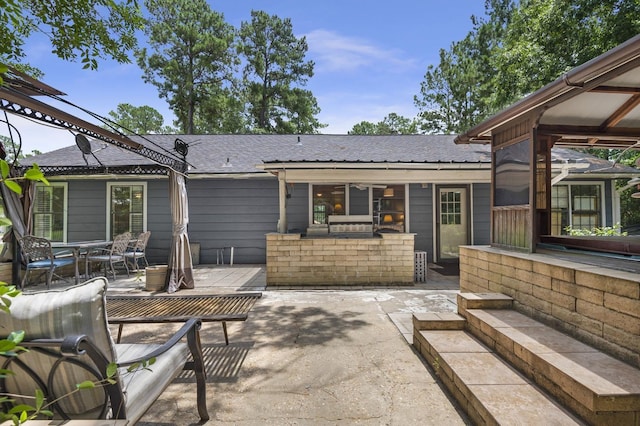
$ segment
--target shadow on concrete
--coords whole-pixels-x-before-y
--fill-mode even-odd
[[[287,305],[273,306],[264,304],[255,306],[252,310],[248,321],[243,328],[243,337],[259,341],[261,345],[280,347],[296,345],[300,346],[323,345],[336,340],[350,340],[349,333],[357,332],[357,330],[368,325],[368,322],[358,319],[359,313],[355,312],[345,311],[339,314],[327,310],[321,307],[302,307],[294,305]]]
[[[230,383],[238,381],[238,374],[249,352],[254,346],[254,342],[239,342],[237,343],[230,343],[228,346],[224,344],[203,344],[203,353],[208,383]],[[193,371],[183,371],[174,381],[176,383],[195,383],[195,375]]]

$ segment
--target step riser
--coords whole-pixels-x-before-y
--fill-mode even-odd
[[[598,398],[592,391],[581,384],[564,371],[555,367],[539,356],[511,339],[506,335],[475,316],[472,312],[464,312],[467,319],[466,330],[472,334],[528,378],[549,393],[561,403],[573,411],[590,424],[601,425],[623,424],[628,425],[640,425],[640,411],[638,396],[618,396],[610,398]]]
[[[464,312],[468,309],[511,309],[513,306],[513,300],[511,297],[497,293],[459,293],[457,296],[458,313],[464,316]]]
[[[458,315],[452,312],[446,313],[415,313],[412,318],[414,330],[463,330],[465,326],[465,319]]]

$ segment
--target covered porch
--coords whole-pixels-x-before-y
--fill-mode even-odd
[[[378,162],[340,161],[315,162],[311,161],[266,162],[261,168],[277,176],[279,184],[279,215],[277,231],[266,235],[267,245],[266,250],[267,284],[271,286],[285,286],[295,283],[305,283],[310,286],[345,286],[358,287],[410,285],[424,279],[428,251],[430,260],[436,258],[433,233],[436,227],[433,213],[417,207],[423,205],[433,209],[436,204],[436,189],[441,185],[470,187],[472,181],[486,183],[488,175],[488,164],[468,163],[429,164],[387,161],[381,158]],[[462,223],[464,243],[468,242],[467,223]],[[294,192],[298,195],[301,189],[307,192],[301,201],[292,197]],[[443,240],[447,234],[443,227],[439,235]],[[443,258],[451,253],[443,251],[437,255]]]

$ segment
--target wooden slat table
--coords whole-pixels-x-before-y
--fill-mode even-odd
[[[164,295],[140,296],[116,295],[107,295],[107,314],[109,323],[119,325],[117,342],[120,342],[123,326],[129,324],[179,322],[185,321],[191,318],[198,318],[203,322],[221,322],[223,327],[225,342],[229,345],[226,323],[228,321],[245,321],[248,317],[249,312],[256,302],[263,294],[259,292],[251,292],[249,293],[233,293],[217,295],[188,295],[184,296]]]

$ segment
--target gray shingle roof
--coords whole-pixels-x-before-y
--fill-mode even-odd
[[[297,135],[147,135],[143,137],[131,137],[137,142],[157,151],[174,153],[174,139],[179,138],[189,145],[187,160],[193,167],[189,173],[255,173],[260,171],[255,166],[265,163],[282,162],[343,162],[366,163],[490,163],[489,147],[479,145],[457,145],[453,143],[454,135],[402,135],[380,136],[340,135],[300,135],[300,144]],[[72,146],[29,158],[42,166],[83,166],[85,162],[78,147]],[[114,146],[109,147],[94,154],[106,166],[149,164],[149,160]],[[92,141],[94,151],[103,145],[100,141]],[[87,156],[88,164],[98,164],[94,158]],[[231,167],[223,167],[228,157]]]
[[[322,162],[387,164],[392,163],[437,164],[491,164],[490,146],[473,144],[454,144],[455,135],[400,135],[378,136],[349,135],[147,135],[131,137],[136,141],[155,151],[177,155],[174,150],[174,141],[178,137],[189,145],[187,160],[192,166],[190,174],[206,174],[261,173],[257,166],[267,163],[318,163]],[[589,164],[588,170],[592,172],[638,173],[635,169],[619,165],[610,170],[611,163],[587,154],[564,148],[553,150],[553,163],[585,162]],[[42,166],[82,166],[86,164],[81,152],[75,145],[30,158],[28,162],[35,162]],[[128,151],[111,145],[94,153],[105,166],[131,166],[151,164],[150,160]],[[91,141],[94,152],[104,144],[99,141]],[[95,158],[87,156],[87,162],[91,165],[98,164]],[[228,160],[231,167],[224,167]]]

